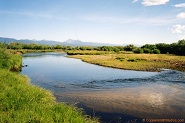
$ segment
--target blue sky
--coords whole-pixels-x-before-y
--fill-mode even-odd
[[[105,43],[124,44],[140,44],[140,45],[148,43],[150,44],[161,43],[169,43],[176,42],[181,39],[185,39],[185,0],[0,0],[0,37],[7,37],[19,39],[54,40],[60,41],[64,41],[68,39],[78,39],[84,41]]]

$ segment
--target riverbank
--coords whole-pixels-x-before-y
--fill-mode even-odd
[[[161,69],[170,69],[182,71],[185,71],[185,56],[178,56],[166,54],[135,54],[130,52],[118,53],[108,52],[110,53],[103,53],[97,52],[99,53],[97,56],[96,52],[91,53],[91,54],[87,51],[78,51],[77,53],[73,52],[74,53],[69,53],[69,56],[67,57],[73,58],[77,58],[82,60],[86,62],[98,65],[109,67],[122,69],[129,70],[148,71],[161,71]]]
[[[55,98],[51,92],[36,86],[31,85],[28,78],[25,76],[21,75],[18,71],[20,71],[22,64],[22,57],[18,55],[12,54],[8,51],[4,49],[0,49],[0,87],[1,85],[0,92],[0,122],[16,123],[29,122],[47,122],[52,123],[57,122],[74,123],[78,122],[79,123],[94,123],[99,121],[95,119],[91,119],[88,117],[83,115],[83,114],[82,110],[75,108],[77,107],[67,105],[63,103],[57,103]],[[14,71],[16,72],[11,72]]]
[[[31,53],[40,52],[38,53],[43,52],[57,52],[66,53],[62,50],[60,49],[56,50],[58,49],[53,50],[55,49],[41,50],[28,49],[14,50],[8,49],[9,52],[13,54],[20,54]]]

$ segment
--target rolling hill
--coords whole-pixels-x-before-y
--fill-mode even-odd
[[[11,42],[15,42],[29,44],[33,43],[36,44],[51,45],[56,45],[58,44],[66,46],[115,46],[115,44],[98,43],[90,42],[85,42],[78,40],[74,40],[70,39],[66,41],[63,42],[50,40],[36,40],[22,39],[18,40],[13,38],[8,38],[0,37],[0,42],[5,43],[7,44]]]

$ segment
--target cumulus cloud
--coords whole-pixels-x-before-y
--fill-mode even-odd
[[[172,32],[175,33],[182,33],[185,29],[185,25],[176,24],[178,25],[174,25],[172,29]]]
[[[177,18],[180,18],[185,19],[185,12],[181,12],[181,13],[177,15]]]
[[[182,4],[176,4],[175,7],[182,7],[180,8],[185,7],[185,3],[180,3]]]
[[[170,1],[168,0],[143,0],[142,4],[145,6],[149,6],[160,5],[165,4]]]

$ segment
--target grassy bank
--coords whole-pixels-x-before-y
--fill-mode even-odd
[[[33,122],[54,123],[88,123],[97,122],[97,120],[93,120],[88,118],[88,117],[83,116],[82,111],[78,109],[73,106],[69,106],[63,103],[56,103],[55,98],[50,91],[45,90],[39,87],[34,86],[29,83],[29,79],[18,72],[11,72],[11,70],[17,71],[19,69],[13,69],[21,66],[21,57],[17,55],[11,54],[7,51],[1,49],[0,56],[0,84],[1,88],[0,89],[0,122],[3,123],[24,123]]]
[[[20,71],[22,66],[22,57],[19,55],[17,55],[10,53],[11,52],[3,48],[0,48],[0,69],[5,69],[13,71]]]
[[[13,54],[23,54],[28,53],[41,52],[64,52],[64,51],[60,49],[56,50],[58,49],[52,50],[53,49],[45,50],[37,50],[25,49],[17,50],[13,50],[9,49],[8,51]]]
[[[129,70],[149,71],[160,71],[161,68],[171,69],[176,70],[185,71],[185,56],[179,56],[164,54],[135,54],[128,52],[129,53],[124,52],[122,53],[114,53],[95,55],[80,55],[73,53],[73,55],[68,56],[72,58],[77,58],[81,59],[86,62],[103,66],[117,68]],[[85,52],[84,50],[83,52]]]

